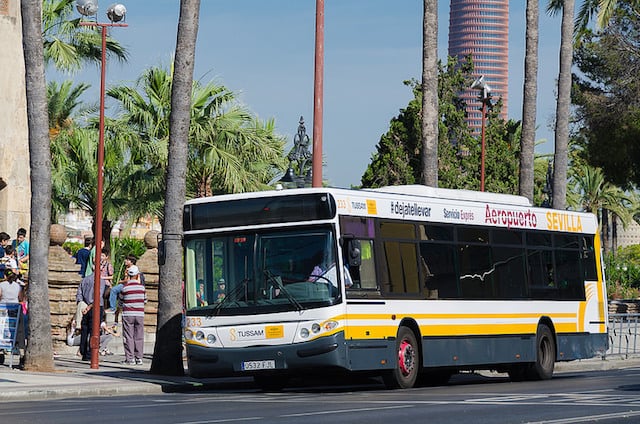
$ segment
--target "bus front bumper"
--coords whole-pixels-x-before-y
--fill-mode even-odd
[[[252,375],[263,372],[277,372],[321,368],[347,368],[347,361],[346,346],[343,331],[332,335],[304,343],[270,346],[260,346],[241,348],[209,348],[196,345],[187,345],[187,357],[189,374],[194,377]]]

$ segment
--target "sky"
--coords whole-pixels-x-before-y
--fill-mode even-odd
[[[325,20],[324,37],[323,179],[336,188],[358,185],[382,135],[388,130],[390,121],[412,98],[411,90],[402,81],[421,77],[422,45],[422,0],[325,0]],[[239,100],[260,119],[275,119],[277,133],[287,139],[286,152],[292,147],[300,117],[304,117],[307,134],[311,137],[313,133],[315,18],[315,0],[202,0],[196,55],[194,79],[204,82],[214,81],[237,93]],[[168,66],[174,52],[179,11],[179,0],[122,0],[127,8],[127,28],[113,28],[110,35],[128,49],[131,58],[126,63],[108,62],[106,74],[106,86],[133,82],[146,69],[152,66]],[[551,153],[553,149],[553,131],[550,125],[554,118],[560,35],[561,16],[549,17],[541,3],[540,18],[539,61],[536,141],[547,140],[536,147],[536,153]],[[521,120],[525,33],[525,0],[510,1],[509,58],[509,118]],[[438,0],[438,55],[444,61],[448,48],[449,0]],[[96,66],[73,77],[93,85],[88,95],[98,101],[99,70]],[[105,12],[110,3],[102,0],[98,14],[99,21],[106,21]]]

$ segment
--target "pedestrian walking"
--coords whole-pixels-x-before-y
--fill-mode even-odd
[[[128,280],[123,287],[120,296],[123,302],[122,317],[123,333],[123,339],[125,355],[124,364],[131,365],[143,365],[144,331],[144,326],[145,286],[139,281],[140,271],[136,265],[132,265],[127,269]]]

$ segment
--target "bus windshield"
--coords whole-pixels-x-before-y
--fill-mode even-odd
[[[188,311],[208,315],[235,315],[309,309],[335,303],[340,297],[339,283],[335,263],[335,240],[331,229],[316,229],[239,233],[191,238],[186,241],[186,306]]]

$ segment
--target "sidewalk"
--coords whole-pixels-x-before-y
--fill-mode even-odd
[[[72,354],[64,354],[55,359],[55,371],[50,373],[29,372],[9,367],[7,359],[0,367],[0,402],[80,397],[111,396],[141,394],[153,394],[204,389],[218,389],[222,387],[253,387],[253,379],[248,377],[238,378],[221,378],[199,379],[192,378],[187,375],[179,377],[152,375],[149,371],[152,359],[145,357],[143,365],[127,365],[119,363],[125,358],[120,355],[100,356],[99,369],[91,369],[89,363]]]
[[[119,363],[124,357],[117,355],[100,357],[99,369],[91,369],[90,364],[71,354],[65,354],[55,360],[55,371],[51,373],[28,372],[9,368],[7,360],[0,368],[0,402],[80,397],[144,394],[157,394],[169,392],[181,392],[197,390],[230,389],[246,390],[255,388],[251,377],[194,379],[188,376],[174,377],[152,375],[149,371],[151,359],[146,357],[144,365],[124,365]],[[556,364],[556,373],[617,369],[640,367],[640,355],[629,359],[611,358],[604,360],[597,358]]]

